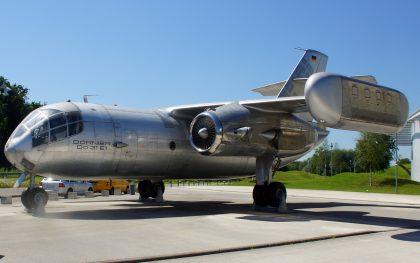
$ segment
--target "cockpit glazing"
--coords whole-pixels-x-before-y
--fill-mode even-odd
[[[54,109],[38,109],[29,114],[16,129],[12,135],[13,138],[17,138],[21,136],[29,130],[31,132],[32,140],[32,147],[36,147],[43,144],[59,141],[82,132],[83,128],[83,124],[81,114],[79,111],[68,112],[64,112]]]

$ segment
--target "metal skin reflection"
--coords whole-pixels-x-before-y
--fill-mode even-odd
[[[328,134],[327,127],[392,134],[403,127],[408,114],[408,103],[404,95],[398,91],[377,85],[368,75],[351,78],[325,72],[327,56],[315,50],[307,50],[287,81],[273,84],[254,90],[264,95],[278,95],[268,99],[233,102],[190,105],[153,110],[141,110],[87,103],[65,102],[48,105],[35,110],[18,126],[6,144],[5,155],[11,163],[26,174],[57,178],[84,180],[117,178],[122,179],[139,179],[140,198],[161,198],[164,191],[163,179],[213,179],[257,176],[257,183],[253,193],[254,203],[258,206],[285,206],[286,190],[283,184],[272,181],[272,168],[277,169],[301,157],[322,142]],[[45,194],[32,184],[23,202],[28,209],[45,206]],[[378,96],[367,97],[363,95],[366,90]]]

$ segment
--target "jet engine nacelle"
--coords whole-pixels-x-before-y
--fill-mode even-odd
[[[212,109],[210,109],[197,115],[193,120],[190,126],[190,142],[194,149],[200,153],[206,155],[241,156],[258,156],[269,150],[268,141],[258,136],[252,136],[255,130],[263,130],[266,124],[257,124],[258,117],[253,115],[247,108],[237,103],[231,103]]]
[[[305,85],[305,98],[310,113],[317,121],[324,124],[329,127],[349,130],[390,134],[399,132],[406,122],[408,115],[408,101],[404,94],[396,90],[364,81],[335,74],[322,72],[323,73],[316,73],[309,77]]]

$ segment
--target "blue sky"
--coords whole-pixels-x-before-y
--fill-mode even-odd
[[[327,71],[348,75],[370,74],[376,76],[380,84],[401,90],[407,95],[410,103],[410,113],[419,108],[420,89],[418,84],[420,53],[420,1],[408,1],[131,1],[1,1],[0,6],[1,11],[0,74],[13,82],[21,84],[30,89],[30,100],[52,103],[69,99],[79,102],[84,94],[96,94],[89,101],[104,104],[115,104],[138,108],[156,108],[182,104],[218,101],[228,101],[261,98],[250,89],[286,79],[302,54],[295,47],[312,48],[326,53],[329,57]],[[329,140],[345,148],[353,148],[358,133],[332,130]],[[403,149],[403,155],[408,156],[409,149]]]

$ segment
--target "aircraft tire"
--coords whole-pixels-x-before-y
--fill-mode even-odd
[[[154,186],[151,182],[150,180],[142,180],[144,181],[140,181],[138,185],[138,189],[140,196],[142,199],[146,199],[150,197],[153,197],[153,190]]]
[[[154,198],[156,198],[158,193],[158,187],[161,187],[162,191],[162,195],[163,194],[165,190],[165,186],[163,182],[164,181],[161,181],[159,182],[151,184],[153,185],[152,193],[151,197]]]
[[[282,183],[278,182],[273,182],[269,184],[264,193],[265,200],[267,201],[270,206],[274,207],[278,207],[283,200],[282,199],[282,198],[286,198],[286,191],[285,187]]]
[[[29,207],[32,209],[41,208],[45,207],[48,201],[48,195],[46,191],[44,189],[40,188],[34,188],[29,190],[29,194],[27,199]]]
[[[253,191],[253,198],[255,205],[260,206],[267,206],[268,204],[268,202],[265,197],[265,194],[264,194],[267,188],[267,185],[255,185]]]
[[[22,192],[21,197],[21,201],[25,208],[27,209],[31,209],[30,205],[29,207],[28,198],[30,189],[28,189],[30,188],[26,189]]]

